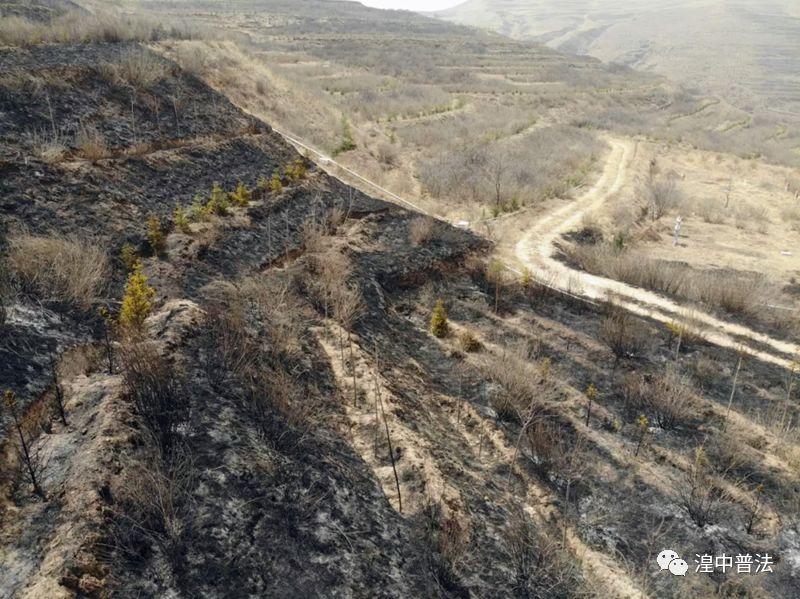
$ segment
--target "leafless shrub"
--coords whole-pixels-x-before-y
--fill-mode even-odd
[[[694,209],[695,213],[705,222],[711,224],[721,224],[725,222],[724,209],[720,202],[710,197],[704,197],[695,204]]]
[[[781,212],[782,220],[789,226],[791,230],[800,232],[800,205],[797,205],[785,208]]]
[[[157,447],[162,454],[169,455],[179,440],[179,429],[187,421],[189,413],[189,401],[182,376],[168,360],[160,354],[155,346],[147,342],[129,342],[124,346],[120,356],[124,383],[127,397],[131,402]]]
[[[109,157],[110,153],[104,137],[101,132],[91,125],[82,125],[76,134],[75,143],[84,158],[93,162]]]
[[[7,266],[11,279],[22,291],[36,296],[44,300],[55,300],[65,302],[86,310],[93,303],[106,287],[110,271],[107,257],[104,252],[90,242],[72,237],[49,237],[35,236],[23,233],[13,235],[8,238],[8,251]]]
[[[661,178],[651,177],[647,181],[645,188],[651,219],[655,221],[680,202],[680,193],[673,177]]]
[[[433,578],[441,589],[450,589],[459,586],[458,576],[462,563],[468,552],[469,548],[470,533],[468,525],[454,514],[446,514],[441,503],[428,498],[418,512],[415,523],[423,542],[430,551],[427,556],[428,565]]]
[[[399,154],[397,148],[392,144],[385,142],[381,142],[377,147],[375,153],[379,162],[387,167],[395,166],[398,160]]]
[[[705,449],[701,446],[696,449],[692,461],[685,474],[683,482],[679,489],[677,498],[679,504],[698,527],[702,528],[714,522],[719,515],[727,499],[727,495],[714,483],[708,458]]]
[[[709,389],[717,379],[721,370],[720,365],[717,361],[702,353],[694,359],[691,364],[691,373],[699,387]]]
[[[646,392],[646,403],[659,426],[663,429],[668,430],[693,417],[696,406],[691,387],[688,381],[672,368],[668,368],[666,373],[649,381],[648,388]]]
[[[591,596],[586,590],[580,567],[574,559],[557,540],[551,538],[531,521],[530,517],[520,507],[511,513],[504,536],[514,574],[514,589],[518,597],[566,597],[577,598]]]
[[[615,356],[615,362],[624,358],[638,355],[643,352],[647,345],[646,331],[641,323],[627,311],[616,306],[610,305],[600,325],[599,337],[609,348]]]
[[[141,548],[143,543],[158,547],[174,566],[178,563],[191,535],[190,515],[192,511],[190,492],[194,485],[195,468],[189,452],[185,450],[176,453],[167,461],[157,451],[149,450],[139,462],[131,462],[123,472],[122,482],[115,491],[115,506],[112,533],[116,549],[126,558],[133,561],[141,559]]]
[[[529,453],[528,457],[532,462],[534,468],[542,478],[546,478],[557,466],[567,448],[562,433],[552,419],[546,418],[538,418],[527,428],[525,436]]]
[[[413,219],[409,225],[409,240],[412,245],[419,246],[435,238],[437,232],[438,226],[437,222],[431,217],[422,216]]]
[[[42,486],[42,475],[46,462],[46,458],[42,451],[42,445],[34,443],[36,434],[31,434],[31,420],[24,415],[18,403],[16,394],[10,390],[5,390],[0,398],[0,423],[6,414],[10,415],[13,427],[9,432],[15,437],[17,458],[22,467],[23,475],[32,486],[34,493],[40,497],[43,501],[47,501],[47,496]]]
[[[693,417],[696,406],[691,387],[688,381],[671,367],[662,375],[630,373],[621,382],[621,390],[627,413],[632,414],[648,413],[661,428],[668,430]]]

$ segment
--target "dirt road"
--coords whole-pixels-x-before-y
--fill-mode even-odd
[[[775,339],[744,326],[724,321],[710,314],[680,304],[655,293],[613,280],[593,275],[574,269],[554,258],[556,240],[565,233],[578,227],[584,216],[596,209],[620,190],[627,177],[627,173],[636,152],[636,142],[617,138],[607,138],[612,149],[600,178],[597,183],[578,199],[558,209],[536,222],[523,236],[515,246],[515,254],[518,261],[530,270],[536,279],[545,281],[553,287],[592,299],[604,299],[612,295],[617,303],[631,312],[662,322],[680,320],[690,314],[691,320],[699,324],[700,331],[707,340],[720,346],[745,350],[751,356],[789,368],[793,358],[800,355],[800,345]]]
[[[555,241],[565,233],[578,227],[584,216],[598,208],[607,200],[618,193],[627,180],[629,168],[636,155],[637,142],[627,139],[606,137],[611,149],[599,181],[579,198],[536,220],[526,231],[514,247],[514,253],[518,264],[529,269],[534,277],[557,289],[594,300],[602,300],[612,296],[617,304],[633,313],[662,322],[684,321],[688,318],[699,325],[698,331],[708,341],[719,346],[744,350],[750,356],[788,368],[793,367],[793,360],[800,358],[800,345],[776,339],[744,326],[724,321],[693,306],[689,307],[652,292],[575,269],[555,259]],[[372,192],[378,191],[385,199],[430,215],[428,211],[369,180],[287,133],[275,129],[290,143],[318,158],[318,164],[332,176],[341,177],[343,173],[350,176],[348,183]]]

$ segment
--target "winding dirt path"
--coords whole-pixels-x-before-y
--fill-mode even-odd
[[[612,295],[616,304],[635,314],[665,323],[677,321],[690,327],[688,320],[700,326],[692,327],[709,342],[723,347],[745,351],[752,357],[790,369],[800,357],[800,346],[791,342],[779,340],[741,325],[722,320],[693,306],[684,305],[653,292],[575,269],[555,259],[555,241],[565,233],[576,228],[586,214],[598,208],[621,189],[628,177],[628,170],[635,157],[638,142],[628,139],[605,136],[611,150],[599,180],[579,198],[557,209],[535,222],[515,244],[514,253],[517,263],[527,268],[536,279],[564,292],[594,300],[603,300]],[[348,168],[286,132],[273,128],[279,134],[296,147],[317,157],[319,166],[335,177],[342,179],[342,173],[336,173],[329,167],[333,166],[354,178],[346,184],[364,184],[388,200],[417,211],[438,218],[420,206],[399,196]],[[518,274],[522,274],[508,263],[507,268]]]
[[[637,142],[608,137],[612,149],[600,178],[597,183],[578,199],[565,205],[539,220],[523,236],[515,246],[515,254],[518,261],[532,272],[533,276],[555,288],[598,301],[614,295],[615,303],[634,313],[662,322],[682,321],[690,311],[690,320],[700,325],[698,332],[709,342],[728,348],[745,350],[750,356],[788,368],[800,353],[800,346],[790,342],[775,339],[745,326],[724,321],[708,313],[682,305],[661,295],[614,280],[590,274],[573,268],[554,258],[556,252],[555,243],[563,234],[575,229],[586,214],[596,209],[620,190],[627,178],[627,172],[635,155]]]

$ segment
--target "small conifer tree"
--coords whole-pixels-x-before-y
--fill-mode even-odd
[[[283,189],[283,184],[279,172],[276,170],[273,174],[269,182],[269,190],[271,193],[276,195],[282,193]]]
[[[185,234],[191,233],[190,222],[186,210],[180,205],[175,207],[173,214],[173,219],[175,227],[180,231]]]
[[[432,313],[430,324],[430,330],[433,335],[439,338],[443,338],[448,334],[449,328],[447,318],[447,313],[443,301],[438,299]]]
[[[157,255],[162,254],[166,247],[166,237],[163,231],[160,219],[154,215],[148,218],[147,225],[147,238],[153,252]]]
[[[152,303],[155,297],[155,290],[147,284],[147,278],[142,271],[140,262],[129,276],[126,285],[119,318],[119,325],[128,332],[136,332],[141,331],[145,320],[152,310]]]
[[[139,259],[137,252],[133,245],[129,243],[124,243],[120,252],[120,257],[123,264],[127,271],[132,271],[135,267]]]
[[[218,183],[214,183],[212,188],[211,195],[205,207],[206,214],[217,214],[223,216],[228,213],[229,203],[228,194],[222,189]]]
[[[241,182],[239,182],[236,189],[230,196],[231,201],[235,204],[244,207],[248,205],[252,198],[252,192]]]

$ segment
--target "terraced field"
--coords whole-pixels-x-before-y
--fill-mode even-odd
[[[796,58],[800,52],[800,24],[796,3],[785,0],[754,2],[747,0],[673,0],[666,2],[603,0],[599,1],[579,0],[568,2],[526,2],[519,0],[470,0],[452,9],[435,13],[439,17],[459,23],[487,27],[519,39],[542,41],[551,47],[662,74],[675,81],[721,96],[741,108],[763,112],[764,118],[777,117],[796,121],[800,115],[800,68]]]

